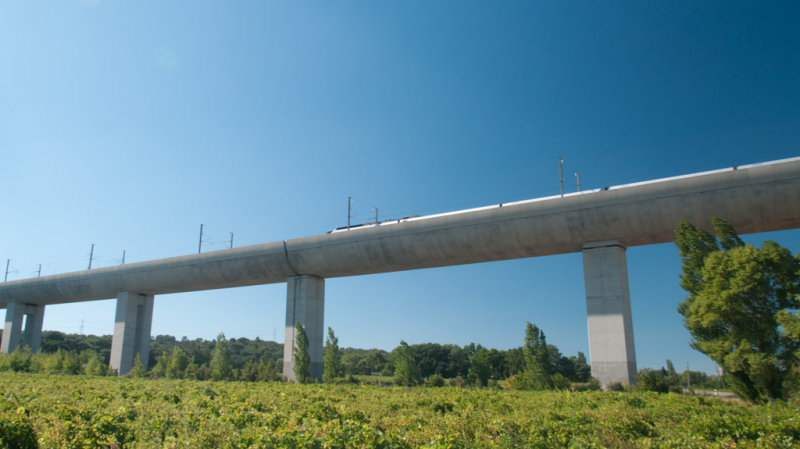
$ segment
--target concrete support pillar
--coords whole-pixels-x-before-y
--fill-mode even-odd
[[[40,348],[45,305],[26,304],[25,309],[26,320],[22,341],[23,346],[29,347],[32,353],[38,352]]]
[[[310,374],[312,379],[321,380],[323,365],[324,306],[324,278],[309,275],[292,276],[288,279],[283,372],[285,377],[291,381],[296,381],[294,370],[294,349],[296,345],[295,332],[295,322],[299,322],[304,327],[309,340]]]
[[[142,293],[130,292],[122,292],[118,294],[115,323],[110,358],[110,366],[120,375],[126,374],[133,366],[136,354],[140,355],[142,363],[147,366],[149,359],[150,334],[153,310],[154,296]]]
[[[587,307],[587,314],[591,369],[593,377],[597,378],[604,387],[614,382],[635,383],[636,375],[636,365],[626,259],[626,249],[614,240],[583,245],[583,260]]]
[[[6,315],[4,328],[2,338],[0,345],[0,352],[7,354],[13,352],[19,345],[21,339],[24,311],[25,313],[25,304],[17,302],[9,302],[6,307]]]
[[[6,318],[3,333],[2,342],[0,342],[0,352],[5,353],[11,353],[21,344],[30,348],[32,352],[38,352],[40,347],[44,310],[44,305],[27,304],[19,302],[11,302],[7,304]],[[23,328],[23,319],[25,328]]]

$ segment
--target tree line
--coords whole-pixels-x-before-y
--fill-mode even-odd
[[[398,377],[398,383],[409,385],[446,380],[455,385],[489,386],[522,373],[527,366],[525,349],[521,347],[506,350],[490,349],[474,343],[463,346],[451,344],[426,343],[409,345],[404,342],[391,351],[376,349],[340,348],[334,332],[329,328],[325,349],[325,381],[352,382],[363,376]],[[283,344],[259,339],[236,338],[228,339],[221,333],[215,340],[177,338],[167,335],[157,335],[151,341],[149,358],[146,363],[138,358],[130,375],[152,377],[252,381],[282,380]],[[6,356],[0,362],[0,369],[78,374],[109,374],[107,367],[109,363],[112,337],[108,335],[103,336],[68,334],[57,331],[43,331],[40,354],[28,354],[22,349]],[[589,382],[592,374],[584,353],[566,357],[553,345],[545,345],[547,370],[570,382]],[[298,366],[303,366],[303,357],[295,357]],[[406,377],[402,371],[410,369],[412,376]]]

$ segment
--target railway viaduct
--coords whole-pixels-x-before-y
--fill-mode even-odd
[[[592,374],[605,385],[616,381],[635,382],[636,366],[626,258],[627,247],[673,241],[675,225],[684,220],[709,229],[712,215],[727,219],[741,234],[800,228],[800,157],[626,185],[427,216],[364,225],[320,235],[197,254],[0,283],[0,307],[7,308],[0,352],[10,352],[22,344],[38,351],[45,305],[116,298],[117,302],[110,365],[122,375],[131,369],[136,354],[148,360],[154,295],[262,284],[287,282],[284,374],[293,380],[294,322],[303,323],[310,339],[311,376],[321,377],[324,327],[324,285],[327,278],[582,252],[586,295],[588,331]]]

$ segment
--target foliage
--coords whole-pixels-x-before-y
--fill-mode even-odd
[[[189,361],[187,355],[180,348],[176,347],[172,351],[169,357],[165,372],[167,378],[179,379],[185,377],[185,372],[189,364]],[[217,374],[220,380],[227,378],[223,369],[219,369]],[[229,354],[225,355],[227,359],[227,364],[230,365],[230,359]],[[223,348],[218,345],[219,351],[227,350],[227,348]],[[221,357],[215,354],[218,361],[217,363],[223,363],[218,359]],[[212,364],[216,358],[212,356]],[[212,367],[212,377],[214,377],[214,371]]]
[[[127,374],[130,377],[141,378],[146,376],[146,370],[143,364],[139,353],[137,353],[135,357],[133,365],[131,369]]]
[[[0,447],[11,449],[35,449],[39,447],[33,427],[27,418],[18,414],[8,414],[0,417]]]
[[[210,365],[211,371],[211,380],[226,380],[232,376],[232,366],[230,360],[230,354],[227,340],[226,339],[224,333],[220,333],[217,338],[215,347],[213,351]]]
[[[676,241],[683,263],[681,285],[689,294],[679,309],[693,338],[692,346],[707,355],[722,367],[733,390],[743,399],[754,402],[788,397],[797,386],[800,340],[792,330],[797,318],[796,310],[800,305],[800,258],[774,242],[768,240],[759,248],[743,243],[729,224],[714,217],[713,224],[717,237],[689,223],[681,222],[676,231]]]
[[[295,346],[293,350],[294,362],[294,371],[297,382],[303,383],[307,383],[311,382],[310,369],[309,339],[303,326],[299,322],[295,322]]]
[[[573,377],[569,379],[576,382],[589,382],[591,379],[591,368],[587,361],[586,357],[582,352],[578,352],[576,356],[572,356],[569,358],[572,362],[573,366]]]
[[[800,448],[800,406],[780,401],[760,406],[745,406],[710,398],[637,392],[618,393],[553,391],[539,392],[487,389],[378,387],[322,384],[201,382],[185,380],[17,374],[9,372],[0,377],[0,422],[21,421],[29,423],[40,447],[211,448],[476,448],[594,448],[613,447],[636,448]]]
[[[341,353],[338,344],[338,340],[335,336],[332,328],[328,327],[328,335],[325,343],[323,359],[323,382],[331,382],[343,376],[343,372],[341,364]]]
[[[491,386],[526,369],[522,346],[506,350],[488,349],[474,342],[462,347],[450,344],[424,343],[409,346],[420,373],[420,379],[427,379],[434,375],[440,376],[452,385]],[[45,331],[42,338],[47,341],[42,352],[32,355],[25,353],[20,356],[0,355],[0,371],[11,370],[44,373],[85,373],[89,358],[86,354],[95,354],[107,366],[112,336],[101,336],[66,334],[54,331]],[[205,380],[212,378],[211,359],[217,340],[179,338],[167,335],[157,335],[151,340],[149,361],[136,368],[136,362],[127,377],[176,378]],[[255,381],[283,381],[282,364],[283,344],[257,339],[225,339],[230,368],[224,380]],[[346,377],[359,377],[364,375],[392,377],[395,370],[393,357],[389,352],[379,349],[339,348],[340,360],[340,382],[346,382]],[[547,345],[553,374],[559,373],[574,383],[586,383],[590,377],[590,369],[583,354],[566,357],[553,345]],[[93,365],[92,373],[106,374]]]
[[[103,363],[99,356],[95,351],[91,350],[85,350],[82,354],[84,360],[86,360],[84,370],[85,374],[89,376],[98,376],[105,375],[108,370],[107,365]]]
[[[467,378],[471,384],[478,386],[486,386],[492,374],[492,369],[489,351],[482,349],[472,354],[469,358],[470,368]]]
[[[410,347],[405,341],[401,341],[399,346],[394,350],[394,360],[395,371],[394,375],[397,385],[410,386],[419,385],[421,378],[420,370],[415,359]]]
[[[441,387],[445,386],[446,383],[444,378],[438,374],[435,374],[425,379],[424,384],[428,387]]]
[[[532,390],[544,390],[553,388],[553,369],[551,359],[551,351],[547,344],[545,334],[536,326],[528,322],[526,325],[526,334],[524,342],[523,350],[525,358],[526,366],[524,371],[516,375],[512,383],[513,388],[517,389]]]
[[[657,370],[646,368],[639,371],[637,375],[638,382],[636,388],[643,391],[651,391],[661,393],[667,393],[671,392],[678,393],[682,393],[683,389],[680,378],[675,369],[671,361],[667,359],[667,367]]]

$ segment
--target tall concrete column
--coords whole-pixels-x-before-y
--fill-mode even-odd
[[[23,332],[22,342],[23,346],[29,347],[32,353],[39,352],[42,332],[44,309],[45,305],[25,304],[25,310],[26,319],[25,322],[25,328]]]
[[[9,302],[7,305],[6,317],[2,340],[0,343],[0,352],[5,353],[11,353],[21,344],[30,348],[31,352],[38,352],[40,347],[42,328],[44,309],[44,305],[27,304],[20,302]]]
[[[324,306],[324,278],[309,275],[289,277],[287,285],[287,298],[283,374],[289,381],[296,381],[294,370],[294,349],[296,345],[295,321],[304,326],[309,341],[310,373],[312,379],[321,380],[323,365]]]
[[[150,333],[153,313],[154,295],[134,292],[119,292],[117,300],[116,317],[110,357],[110,366],[120,375],[126,374],[133,366],[136,354],[140,355],[142,363],[147,366],[149,358]]]
[[[6,309],[6,315],[4,328],[2,338],[2,342],[0,342],[0,352],[7,354],[13,352],[19,346],[21,338],[24,313],[26,304],[18,302],[8,302]]]
[[[593,377],[597,378],[604,387],[613,382],[635,383],[636,375],[636,365],[626,257],[626,249],[614,240],[583,245],[583,260],[587,307],[587,314],[591,369]]]

